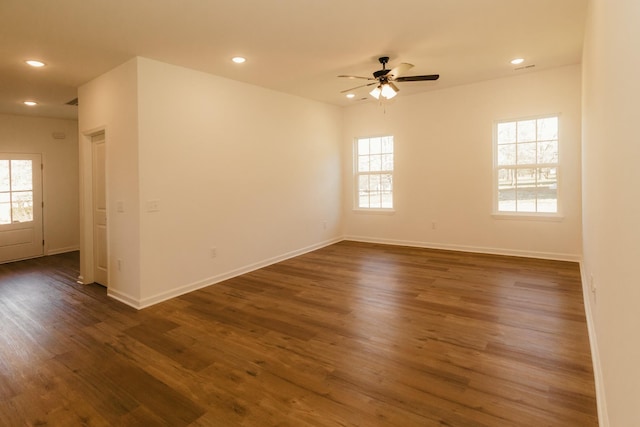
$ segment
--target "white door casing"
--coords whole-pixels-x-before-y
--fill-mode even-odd
[[[92,136],[92,153],[93,189],[93,226],[94,282],[98,283],[104,286],[108,286],[108,263],[107,240],[107,224],[106,191],[105,146],[105,138],[104,133],[98,135]]]

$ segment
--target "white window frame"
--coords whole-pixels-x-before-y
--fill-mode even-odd
[[[493,125],[493,179],[492,183],[493,187],[493,217],[499,219],[511,219],[560,220],[563,218],[561,212],[561,202],[560,185],[561,175],[560,171],[561,167],[560,157],[561,137],[561,116],[558,112],[554,114],[549,114],[508,119],[495,121]],[[498,158],[499,154],[498,133],[498,125],[506,123],[514,123],[545,119],[549,118],[557,118],[557,135],[555,141],[557,141],[557,156],[555,162],[538,162],[537,154],[535,163],[518,163],[517,157],[514,165],[500,165]],[[499,210],[499,169],[512,168],[516,171],[520,169],[527,169],[550,168],[555,169],[556,173],[556,212],[551,212],[537,211],[537,198],[536,201],[536,211],[503,211]],[[538,139],[537,132],[535,141],[529,141],[538,144],[548,140]],[[518,149],[516,141],[516,154]]]
[[[395,155],[396,147],[394,135],[381,135],[379,136],[358,137],[354,139],[353,148],[353,161],[354,181],[353,201],[354,211],[366,212],[389,213],[393,213],[395,209],[394,171],[395,167]],[[376,176],[382,177],[384,175],[391,175],[391,186],[390,191],[391,207],[373,206],[360,206],[360,178],[363,176]],[[391,163],[391,168],[386,167],[381,161],[380,170],[373,170],[361,171],[359,165],[360,156],[373,156],[378,154],[361,154],[359,151],[359,142],[366,140],[384,139],[385,138],[391,138],[392,149],[391,153],[386,152],[385,155],[391,154],[392,158]],[[381,199],[380,205],[383,204]],[[384,154],[381,151],[380,155]]]

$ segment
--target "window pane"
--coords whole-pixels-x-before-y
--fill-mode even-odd
[[[12,216],[13,222],[28,222],[33,221],[33,193],[30,191],[23,192],[12,192]]]
[[[557,212],[557,168],[540,168],[538,171],[538,202],[537,206],[539,212],[553,213]]]
[[[358,177],[359,186],[358,191],[359,196],[358,197],[359,204],[358,207],[369,207],[369,175],[362,175]]]
[[[0,191],[10,191],[9,172],[9,161],[7,160],[0,160]]]
[[[393,208],[392,188],[393,190],[392,179],[392,174],[384,174],[380,176],[381,192],[381,207],[386,208]]]
[[[370,141],[370,154],[380,154],[382,150],[382,143],[381,138],[371,138]]]
[[[11,160],[11,190],[14,191],[32,190],[32,160]]]
[[[557,213],[558,202],[557,198],[558,186],[557,170],[559,145],[558,136],[558,117],[546,117],[537,119],[516,121],[508,123],[497,123],[495,131],[496,139],[494,148],[497,161],[497,209],[501,212],[532,212]],[[539,167],[547,164],[552,167]],[[515,131],[515,138],[511,135]],[[515,167],[509,169],[510,164]]]
[[[369,154],[369,140],[367,139],[359,139],[358,142],[358,154],[361,155],[365,155]]]
[[[536,163],[536,143],[534,142],[532,143],[527,143],[517,144],[517,163],[521,165],[524,164],[530,165]]]
[[[358,172],[367,172],[370,170],[369,161],[370,159],[368,155],[364,156],[358,156]]]
[[[498,169],[498,211],[516,212],[516,202],[515,169],[508,168]]]
[[[521,121],[517,122],[517,138],[518,142],[527,142],[536,140],[536,120],[529,120],[525,121]]]
[[[547,142],[540,142],[538,145],[538,163],[557,163],[558,159],[558,141],[549,141]]]
[[[516,174],[517,208],[518,212],[536,212],[536,169],[527,168],[525,169],[518,169]]]
[[[356,152],[357,158],[357,162],[355,166],[357,175],[356,182],[357,188],[356,203],[358,208],[389,208],[393,208],[392,172],[394,167],[393,140],[392,135],[383,137],[357,139]]]
[[[0,194],[0,224],[11,224],[11,213],[10,194],[6,192]]]
[[[384,154],[386,155],[382,155],[382,170],[387,171],[392,171],[393,169],[393,154]]]
[[[540,141],[545,140],[558,140],[558,117],[548,117],[550,118],[538,119],[537,139]]]
[[[516,142],[516,122],[510,122],[508,123],[499,123],[497,126],[497,143],[499,144],[512,143]]]
[[[382,153],[393,153],[393,138],[391,137],[386,137],[382,138]]]
[[[509,144],[507,145],[498,145],[498,165],[516,165],[516,144]]]

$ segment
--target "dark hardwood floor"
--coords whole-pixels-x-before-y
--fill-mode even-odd
[[[0,426],[38,425],[63,426],[593,426],[597,425],[594,383],[578,264],[347,242],[341,243],[214,285],[138,312],[106,296],[104,287],[77,285],[78,255],[74,253],[0,265]]]

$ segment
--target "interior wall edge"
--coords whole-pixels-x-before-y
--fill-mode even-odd
[[[431,242],[390,239],[364,236],[346,235],[343,240],[371,243],[416,247],[430,249],[446,250],[496,255],[522,257],[560,261],[579,262],[582,260],[582,256],[578,254],[572,254],[549,252],[528,251],[513,249],[472,246]]]
[[[596,397],[599,427],[610,427],[607,409],[603,375],[595,325],[594,311],[591,303],[591,299],[589,293],[589,282],[587,276],[586,268],[583,261],[579,262],[581,278],[584,304],[592,359],[596,392]]]

